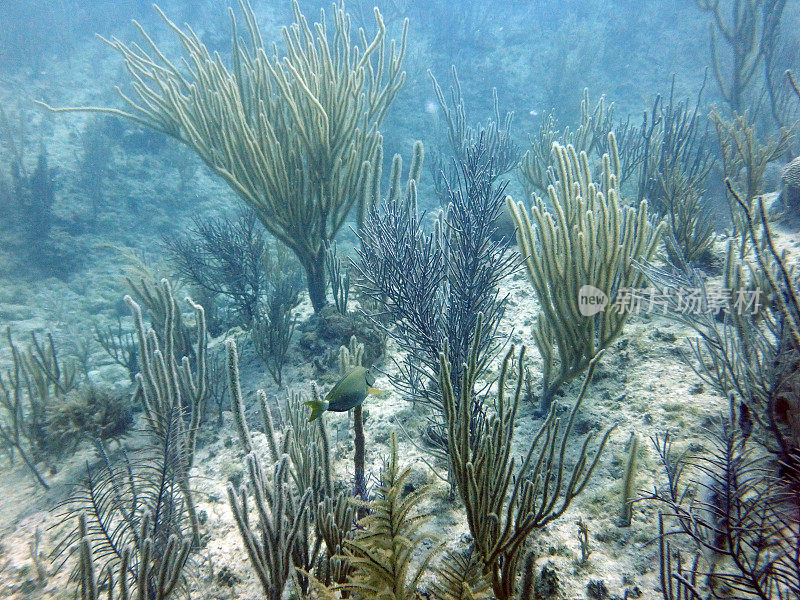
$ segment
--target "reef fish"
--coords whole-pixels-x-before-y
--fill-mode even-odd
[[[374,382],[374,377],[367,368],[358,365],[342,378],[328,393],[323,400],[314,400],[304,403],[304,406],[309,406],[312,410],[309,421],[313,421],[321,416],[325,411],[340,412],[345,412],[361,404],[369,393],[379,393],[379,391],[371,387]]]

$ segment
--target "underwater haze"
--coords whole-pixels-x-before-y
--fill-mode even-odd
[[[550,599],[787,600],[800,597],[800,38],[799,0],[501,0],[277,0],[33,1],[0,3],[0,597],[18,600],[248,600],[546,600]]]

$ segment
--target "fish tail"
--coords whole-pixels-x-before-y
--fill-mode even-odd
[[[328,406],[328,402],[323,400],[311,400],[302,404],[311,408],[311,414],[308,420],[310,422],[315,420],[320,417],[322,413],[326,411]]]

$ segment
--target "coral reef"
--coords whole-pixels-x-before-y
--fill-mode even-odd
[[[301,275],[297,264],[285,249],[273,246],[270,251],[262,255],[267,281],[266,295],[260,300],[251,331],[251,337],[257,353],[278,385],[282,385],[283,368],[287,361],[287,356],[297,320],[294,310],[300,302],[301,282]]]
[[[800,0],[696,0],[692,2],[384,0],[380,11],[364,0],[311,0],[256,4],[175,1],[154,11],[139,0],[88,3],[68,0],[23,24],[32,7],[0,6],[0,317],[7,340],[0,350],[0,596],[10,600],[252,598],[279,600],[541,600],[548,598],[783,599],[798,597],[800,542],[800,293],[796,223],[787,218],[800,202],[796,177],[800,32],[787,25]],[[75,106],[67,119],[31,107],[31,97],[41,106]],[[696,47],[708,24],[712,22],[711,57]],[[396,152],[419,139],[406,163]],[[99,29],[106,47],[89,42]]]
[[[259,520],[257,530],[250,522],[246,491],[237,492],[231,484],[228,488],[229,501],[252,566],[260,581],[267,600],[280,600],[287,582],[292,575],[292,557],[300,532],[308,528],[309,514],[309,501],[313,490],[307,489],[297,503],[288,482],[288,456],[284,454],[275,466],[271,479],[267,480],[257,456],[251,453],[247,458],[249,483],[254,495]]]
[[[297,327],[301,334],[298,340],[298,345],[303,357],[314,363],[316,372],[323,373],[326,369],[338,367],[340,346],[347,345],[354,334],[365,347],[363,360],[366,365],[375,364],[386,352],[386,335],[366,316],[359,311],[351,311],[344,316],[333,306],[328,306],[319,313],[314,315]]]
[[[255,320],[251,332],[251,336],[255,350],[265,365],[276,383],[280,386],[283,382],[283,369],[286,363],[289,348],[296,324],[296,318],[292,312],[292,304],[291,299],[287,302],[276,301]]]
[[[177,356],[186,356],[193,360],[195,356],[191,339],[192,335],[190,326],[185,322],[183,313],[171,291],[169,295],[171,306],[167,304],[167,300],[164,295],[164,280],[154,276],[153,272],[149,270],[137,281],[130,277],[126,277],[131,299],[145,309],[151,323],[151,328],[154,333],[159,344],[164,348],[168,343],[172,345]],[[136,330],[137,352],[141,363],[141,343]],[[130,303],[126,308],[130,311]],[[172,284],[168,283],[171,290]]]
[[[166,600],[179,592],[185,585],[183,578],[183,571],[189,558],[191,546],[188,541],[179,542],[173,535],[160,557],[153,559],[155,545],[148,526],[148,519],[144,518],[142,526],[140,547],[130,546],[123,550],[118,577],[103,584],[98,583],[97,570],[93,556],[93,546],[90,538],[84,536],[80,541],[80,593],[83,600],[102,600],[102,586],[106,586],[106,600],[113,600],[116,580],[118,598],[150,598],[154,600]],[[131,564],[137,564],[137,572],[131,573]]]

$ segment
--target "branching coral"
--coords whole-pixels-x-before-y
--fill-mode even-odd
[[[666,241],[667,254],[674,260],[679,253],[686,261],[693,263],[707,259],[714,240],[713,226],[708,215],[708,207],[703,200],[706,179],[713,165],[712,151],[708,142],[708,126],[704,124],[699,111],[704,85],[700,88],[694,107],[690,107],[688,100],[675,101],[675,78],[673,78],[668,99],[664,100],[658,94],[649,115],[645,113],[640,135],[643,143],[643,158],[638,187],[638,200],[647,199],[652,209],[666,219],[669,231]]]
[[[77,372],[73,365],[63,362],[59,359],[52,334],[47,334],[47,341],[43,343],[35,334],[31,333],[31,341],[27,348],[20,348],[14,341],[9,327],[5,332],[11,352],[12,364],[4,373],[0,373],[0,408],[3,412],[0,422],[0,438],[11,460],[18,454],[29,470],[44,488],[49,488],[36,464],[59,449],[47,428],[47,416],[54,406],[78,385]]]
[[[544,361],[543,373],[542,410],[547,411],[554,394],[565,384],[581,374],[602,349],[606,348],[620,335],[630,313],[614,305],[624,294],[642,286],[645,277],[632,263],[638,260],[648,260],[655,254],[664,226],[649,218],[647,201],[643,200],[637,207],[624,207],[617,177],[620,167],[613,134],[609,134],[611,153],[604,155],[601,182],[594,183],[586,152],[554,143],[555,182],[547,188],[549,203],[536,195],[530,215],[522,203],[507,199],[508,207],[517,226],[517,239],[527,272],[541,306],[535,333],[535,341]],[[597,314],[586,314],[579,304],[586,290],[585,286],[596,288],[607,304]]]
[[[786,0],[734,0],[723,3],[719,0],[696,0],[698,7],[711,15],[710,34],[711,57],[715,76],[721,93],[734,112],[743,113],[748,92],[752,89],[759,68],[775,42],[782,14],[786,5]],[[729,57],[725,57],[719,43],[719,38],[726,43]],[[730,17],[726,19],[725,8],[730,10]],[[729,72],[725,72],[725,63],[730,63]]]
[[[421,597],[431,597],[437,600],[482,600],[488,597],[489,586],[477,554],[471,551],[447,553],[439,566],[430,570],[430,564],[443,547],[435,538],[422,532],[431,515],[420,514],[420,505],[430,493],[428,485],[409,489],[410,468],[401,468],[399,464],[397,440],[393,433],[390,444],[390,455],[385,462],[376,496],[368,502],[358,501],[353,502],[366,515],[358,521],[351,535],[344,539],[339,560],[350,568],[339,584],[327,587],[319,582],[314,586],[318,597],[333,600],[339,598],[394,600],[416,600]],[[423,579],[431,573],[434,577],[422,593],[420,589]]]
[[[138,600],[165,600],[175,594],[188,594],[188,588],[185,570],[192,553],[191,535],[186,525],[186,505],[178,482],[181,476],[180,446],[176,434],[180,415],[174,414],[170,429],[164,437],[154,443],[147,455],[136,461],[125,460],[113,465],[103,452],[103,466],[97,470],[90,469],[84,488],[66,503],[66,513],[78,521],[77,526],[60,542],[57,552],[79,552],[79,566],[74,576],[77,580],[84,599],[100,598],[100,590],[106,588],[108,600],[113,600],[116,587],[120,598],[132,597]]]
[[[350,288],[350,275],[348,267],[348,262],[342,259],[339,255],[337,246],[334,242],[329,247],[326,253],[326,266],[329,279],[331,283],[331,289],[337,311],[342,315],[346,315],[348,311],[348,304]]]
[[[184,576],[183,572],[190,556],[191,544],[187,541],[180,542],[176,537],[171,537],[162,556],[157,560],[153,559],[154,541],[148,536],[146,520],[140,534],[143,541],[140,547],[130,546],[123,550],[118,576],[114,578],[113,573],[102,573],[98,576],[96,562],[93,556],[93,545],[90,537],[83,537],[80,541],[80,597],[84,600],[100,600],[104,597],[108,600],[112,600],[116,597],[125,600],[131,598],[135,600],[167,600],[183,593]],[[138,570],[134,577],[130,576],[131,564],[136,564]],[[102,576],[107,576],[107,583],[102,583]],[[104,587],[106,594],[102,594]]]
[[[672,298],[668,314],[693,328],[699,337],[691,341],[692,353],[690,364],[702,379],[723,396],[734,396],[745,408],[747,419],[761,430],[759,438],[768,451],[777,456],[783,476],[795,481],[800,480],[800,402],[798,392],[798,362],[800,355],[800,303],[796,275],[776,249],[762,201],[748,204],[728,180],[729,191],[740,216],[738,220],[743,228],[743,237],[730,242],[726,259],[721,297],[697,272],[683,266],[670,272],[648,268],[649,276],[664,297]],[[697,289],[705,306],[713,306],[714,298],[718,298],[716,310],[692,313],[677,307],[677,289]]]
[[[494,594],[498,600],[512,600],[517,586],[517,571],[524,554],[525,541],[532,533],[563,515],[571,503],[585,488],[597,465],[611,430],[607,431],[600,440],[593,458],[589,457],[590,434],[583,442],[579,456],[571,468],[567,466],[565,458],[576,415],[588,388],[597,358],[592,361],[585,382],[563,429],[554,403],[520,463],[512,457],[512,443],[515,432],[517,411],[524,380],[524,349],[520,352],[514,390],[510,398],[506,396],[506,385],[514,352],[513,348],[506,354],[497,386],[496,412],[473,424],[472,417],[477,399],[474,391],[479,345],[476,340],[462,376],[460,398],[456,401],[448,360],[442,355],[440,359],[442,393],[447,406],[448,450],[458,491],[466,509],[468,524],[476,550],[491,581]],[[480,318],[475,340],[481,339]]]
[[[229,404],[228,386],[229,382],[227,374],[227,360],[223,349],[218,348],[216,351],[209,353],[207,360],[208,384],[208,390],[207,409],[203,410],[203,414],[207,420],[211,414],[208,409],[213,405],[216,415],[215,430],[221,430],[223,423],[223,412]],[[201,428],[203,424],[201,421]]]
[[[728,180],[729,190],[734,197],[743,217],[746,236],[753,246],[753,256],[737,264],[734,252],[729,252],[727,279],[732,290],[741,289],[754,284],[745,279],[745,272],[760,274],[757,285],[775,302],[764,306],[760,319],[750,319],[745,311],[735,310],[732,318],[743,352],[737,359],[745,361],[750,370],[749,377],[738,379],[735,372],[728,372],[736,387],[724,389],[727,394],[734,390],[744,392],[740,397],[746,402],[751,402],[754,408],[765,412],[766,424],[774,445],[771,449],[777,453],[789,475],[795,482],[800,481],[800,401],[798,378],[798,361],[800,357],[800,288],[795,272],[785,263],[785,257],[777,252],[762,201],[751,207],[737,194]],[[758,363],[750,361],[754,352],[760,354]],[[760,372],[753,369],[762,366]]]
[[[458,176],[458,165],[466,163],[469,155],[474,155],[479,145],[486,149],[479,156],[486,163],[479,167],[485,170],[490,168],[495,178],[501,177],[516,167],[520,160],[521,153],[511,134],[511,128],[513,113],[509,112],[501,119],[497,91],[493,89],[493,116],[484,124],[480,123],[474,126],[470,124],[460,82],[455,67],[452,67],[453,83],[450,89],[450,103],[433,75],[429,72],[439,105],[444,115],[447,127],[448,151],[442,155],[434,154],[432,164],[433,180],[436,193],[444,205],[448,202],[449,182],[455,181]]]
[[[170,405],[161,417],[162,429],[156,434],[151,432],[145,437],[146,445],[131,458],[126,452],[117,462],[110,459],[102,443],[98,444],[101,460],[100,466],[87,466],[87,476],[82,486],[62,504],[62,516],[72,520],[72,529],[57,545],[53,554],[65,560],[74,553],[79,553],[80,561],[73,577],[78,579],[83,593],[95,598],[99,589],[108,588],[110,600],[117,585],[121,594],[126,590],[135,590],[140,600],[147,598],[166,598],[174,592],[188,593],[187,577],[184,571],[193,549],[191,518],[184,489],[185,469],[185,444],[183,440],[182,409],[180,405]]]
[[[283,371],[297,319],[292,310],[292,306],[286,303],[275,303],[269,310],[261,314],[254,323],[251,331],[251,335],[256,352],[264,363],[273,379],[279,386],[283,386]]]
[[[115,363],[125,368],[131,380],[135,382],[135,377],[139,370],[138,355],[135,336],[132,331],[124,329],[120,318],[118,316],[116,327],[110,326],[103,328],[95,322],[94,329],[94,339]]]
[[[778,599],[796,597],[800,591],[800,532],[798,528],[796,494],[775,477],[772,467],[749,440],[749,433],[742,418],[738,418],[732,401],[731,413],[722,423],[718,431],[710,435],[710,447],[701,456],[676,455],[669,436],[653,439],[666,471],[666,484],[656,489],[651,497],[666,506],[666,514],[676,527],[672,532],[661,532],[661,568],[662,592],[666,600],[698,600],[708,597],[705,588],[715,597]],[[696,550],[702,551],[686,570],[680,561],[673,568],[670,547],[664,536],[678,534],[694,542]]]
[[[324,585],[343,584],[351,577],[353,570],[352,565],[345,553],[345,545],[347,540],[351,539],[355,531],[353,526],[357,519],[357,508],[352,502],[352,496],[349,490],[344,490],[332,497],[326,498],[318,504],[315,513],[315,526],[319,536],[324,541],[326,552],[326,558],[318,563],[316,571],[316,576]]]
[[[130,295],[134,301],[144,309],[144,314],[149,317],[151,328],[154,332],[157,340],[164,347],[167,343],[165,336],[165,327],[169,313],[173,322],[171,326],[172,343],[176,356],[187,356],[193,361],[195,357],[192,341],[192,331],[189,325],[185,322],[183,314],[173,293],[171,313],[167,310],[163,293],[163,281],[153,275],[152,271],[148,270],[137,279],[126,277]],[[138,345],[138,336],[134,341]],[[141,350],[137,347],[137,353]]]
[[[247,454],[249,483],[240,490],[229,487],[229,499],[251,562],[256,570],[265,593],[271,598],[279,598],[293,570],[287,570],[289,564],[301,571],[295,579],[302,594],[307,594],[310,583],[307,575],[317,566],[321,577],[339,580],[347,574],[347,567],[335,558],[353,524],[346,519],[352,514],[341,506],[347,502],[346,496],[334,496],[331,474],[329,441],[322,420],[309,423],[301,409],[302,398],[296,395],[288,396],[283,410],[278,410],[283,427],[281,436],[276,428],[266,394],[259,389],[257,395],[274,476],[266,479],[262,458],[253,451],[253,438],[246,420],[238,369],[238,354],[235,341],[227,340],[229,384],[233,413],[242,447]],[[258,524],[250,523],[248,511],[251,495],[259,516]],[[326,554],[322,554],[324,543]]]
[[[481,340],[478,364],[481,371],[503,345],[504,340],[497,330],[507,302],[498,287],[502,279],[517,267],[517,257],[505,239],[496,240],[495,235],[503,205],[505,185],[495,186],[492,160],[486,161],[487,147],[480,137],[475,148],[468,151],[466,162],[460,164],[457,179],[448,185],[448,206],[436,221],[434,232],[426,231],[417,208],[417,186],[421,157],[421,144],[412,164],[405,196],[400,193],[400,158],[394,160],[389,196],[370,214],[360,234],[358,272],[360,289],[380,307],[372,321],[407,349],[396,382],[409,398],[431,408],[431,427],[427,436],[436,449],[442,450],[446,447],[444,423],[445,409],[438,386],[438,354],[444,351],[452,361],[454,374],[453,385],[457,390],[461,384],[460,372],[471,347],[478,313],[484,313],[485,335]]]
[[[187,234],[165,237],[164,244],[181,277],[193,285],[209,293],[226,297],[232,302],[240,323],[245,326],[250,326],[256,317],[258,306],[268,286],[268,274],[263,261],[271,249],[266,236],[253,211],[246,211],[234,220],[226,218],[195,219],[194,224]]]
[[[284,247],[270,247],[270,251],[262,256],[267,282],[265,294],[259,303],[251,331],[251,336],[256,352],[262,360],[278,386],[283,384],[283,369],[287,362],[288,353],[297,320],[294,310],[300,302],[301,281],[302,277],[295,260]]]
[[[399,43],[392,42],[387,49],[385,27],[379,11],[375,10],[375,33],[370,40],[362,29],[354,41],[349,16],[340,2],[332,11],[333,28],[329,28],[323,12],[321,23],[310,27],[295,0],[293,4],[295,23],[283,30],[286,57],[271,53],[261,37],[250,4],[241,0],[247,42],[241,36],[232,12],[232,67],[226,67],[191,29],[182,30],[160,13],[186,50],[182,64],[170,61],[140,26],[145,47],[114,40],[108,43],[121,54],[132,79],[134,95],[121,95],[128,109],[87,109],[126,117],[168,135],[189,146],[255,212],[267,230],[295,253],[306,272],[310,297],[316,312],[326,304],[325,250],[356,205],[360,222],[366,213],[367,192],[375,175],[382,142],[379,126],[404,81],[403,61],[407,23]]]
[[[581,105],[581,115],[579,124],[573,129],[568,126],[561,130],[557,129],[555,117],[551,114],[544,116],[538,130],[537,134],[531,137],[530,147],[522,159],[520,174],[528,195],[537,194],[544,195],[557,174],[552,170],[553,160],[552,150],[555,143],[566,146],[571,145],[579,152],[585,152],[589,158],[604,151],[608,134],[613,128],[613,103],[607,103],[603,95],[591,109],[588,89],[584,89]],[[622,169],[617,169],[617,179],[623,176]]]
[[[177,479],[187,507],[195,545],[200,542],[199,523],[192,496],[189,472],[193,464],[198,432],[208,393],[206,364],[207,348],[206,326],[203,307],[186,298],[187,302],[195,313],[196,325],[196,342],[194,358],[194,371],[189,357],[178,355],[174,338],[177,304],[168,281],[163,279],[157,293],[165,316],[160,341],[154,329],[145,327],[140,306],[129,296],[124,297],[133,315],[142,369],[136,378],[136,389],[134,397],[142,406],[148,431],[158,439],[164,439],[167,434],[174,434],[179,446],[180,466]]]
[[[268,481],[257,456],[251,452],[247,458],[249,482],[258,516],[258,524],[251,524],[247,490],[237,491],[230,483],[228,487],[229,502],[238,528],[253,567],[268,600],[280,600],[292,571],[292,553],[302,526],[309,521],[309,502],[312,490],[308,489],[297,502],[288,483],[289,459],[285,454],[275,465],[272,476]]]
[[[742,192],[743,200],[750,205],[755,198],[763,193],[764,175],[768,164],[783,156],[789,147],[792,139],[792,130],[783,128],[776,134],[763,141],[759,138],[752,116],[746,112],[740,115],[736,114],[730,120],[723,117],[717,110],[711,112],[711,118],[716,128],[722,159],[722,167],[725,177],[731,180]],[[737,205],[732,205],[731,210],[736,231],[744,235],[743,223],[737,223],[737,217],[740,213]]]

